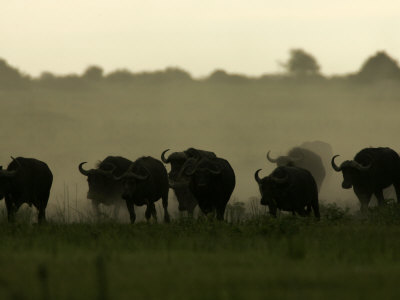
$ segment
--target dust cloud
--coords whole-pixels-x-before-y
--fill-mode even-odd
[[[111,83],[100,80],[84,88],[51,88],[37,84],[23,89],[0,89],[1,120],[1,140],[0,163],[7,167],[11,156],[33,157],[47,162],[54,174],[54,181],[48,208],[50,217],[54,211],[65,209],[65,201],[76,210],[90,209],[89,202],[86,198],[87,186],[86,178],[78,172],[78,163],[88,161],[87,168],[94,167],[97,162],[109,155],[120,155],[132,160],[145,155],[149,155],[159,159],[162,151],[169,148],[173,151],[181,151],[191,147],[212,151],[230,162],[236,172],[237,184],[231,200],[247,202],[251,196],[258,196],[258,188],[253,176],[256,169],[263,168],[261,175],[268,175],[275,167],[265,159],[268,149],[275,155],[284,154],[292,147],[307,141],[321,140],[330,144],[334,154],[339,154],[338,163],[346,159],[351,159],[361,148],[384,146],[399,151],[400,141],[398,137],[400,102],[400,86],[394,82],[384,81],[371,84],[360,84],[331,79],[333,80],[290,81],[258,80],[236,81],[179,80],[163,82],[141,82],[130,84]],[[330,178],[322,187],[320,198],[322,202],[334,202],[356,208],[359,204],[351,190],[341,190],[341,174],[328,169]],[[170,210],[176,209],[176,200],[170,192]]]

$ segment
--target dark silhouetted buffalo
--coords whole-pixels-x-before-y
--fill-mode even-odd
[[[4,196],[8,215],[8,221],[10,222],[14,221],[16,212],[23,203],[27,203],[29,206],[33,205],[39,210],[38,221],[40,224],[46,220],[45,211],[48,201],[53,179],[52,173],[46,163],[32,158],[17,157],[8,165],[7,170],[3,170],[0,166],[0,198],[1,200]]]
[[[198,161],[203,158],[207,158],[211,159],[216,158],[216,155],[212,152],[197,149],[193,148],[190,148],[182,152],[175,152],[171,154],[166,159],[165,154],[169,149],[162,152],[161,156],[161,160],[166,164],[171,164],[171,170],[169,173],[169,180],[171,184],[171,188],[173,189],[179,204],[178,209],[181,211],[186,211],[192,216],[197,203],[196,199],[191,192],[188,185],[181,185],[175,184],[177,177],[183,166],[185,162],[189,159],[194,159]]]
[[[208,158],[204,157],[199,160],[195,158],[188,159],[182,167],[176,179],[173,183],[170,182],[173,188],[187,185],[197,202],[202,212],[205,214],[215,211],[218,220],[223,220],[226,206],[235,187],[235,173],[227,160],[220,158]]]
[[[83,169],[83,165],[87,162],[83,162],[79,164],[79,170],[83,175],[87,176],[89,190],[86,198],[91,199],[93,207],[97,214],[99,213],[99,204],[108,205],[115,205],[115,211],[116,213],[120,205],[124,202],[122,198],[123,187],[120,181],[115,180],[114,176],[120,176],[127,171],[132,162],[125,158],[118,156],[108,156],[98,164],[97,168],[88,170]]]
[[[290,150],[286,156],[281,156],[277,158],[271,158],[269,150],[267,154],[267,158],[270,162],[275,163],[279,166],[294,166],[305,169],[310,171],[316,182],[318,190],[319,191],[324,180],[326,173],[324,165],[320,156],[312,151],[304,148],[299,147],[295,147]]]
[[[316,218],[320,218],[318,198],[318,192],[316,183],[313,177],[309,171],[303,168],[286,166],[282,166],[276,168],[270,175],[261,179],[259,176],[260,169],[256,171],[254,176],[257,183],[258,183],[261,195],[261,204],[269,207],[270,213],[274,216],[276,216],[277,209],[292,212],[293,214],[297,213],[302,216],[309,215],[312,209]]]
[[[134,205],[139,206],[147,205],[145,216],[148,221],[152,215],[155,220],[157,220],[155,205],[154,203],[161,198],[164,211],[164,221],[169,223],[170,219],[168,212],[168,198],[169,184],[167,171],[162,162],[151,157],[141,157],[131,164],[126,172],[120,176],[115,176],[114,179],[123,184],[123,189],[122,198],[125,199],[128,210],[130,214],[131,223],[135,223],[136,216],[134,208]]]
[[[398,203],[400,199],[400,157],[395,151],[389,148],[366,148],[357,153],[353,160],[344,161],[340,166],[336,166],[335,159],[338,155],[333,156],[331,162],[332,166],[335,171],[343,173],[343,178],[342,187],[345,189],[349,189],[352,187],[361,204],[361,210],[365,211],[368,207],[372,194],[375,195],[378,201],[378,205],[384,204],[383,189],[393,185],[395,189]]]

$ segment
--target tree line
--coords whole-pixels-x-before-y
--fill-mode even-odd
[[[326,76],[321,73],[321,68],[316,58],[311,54],[301,49],[292,49],[288,60],[280,64],[284,71],[277,74],[267,74],[256,77],[251,77],[240,74],[231,74],[223,70],[216,70],[206,77],[199,79],[194,79],[189,72],[178,68],[168,68],[159,71],[134,73],[126,69],[121,69],[105,74],[103,69],[98,66],[90,66],[81,74],[56,75],[50,72],[44,72],[38,77],[33,77],[8,64],[6,60],[0,58],[0,89],[25,89],[34,86],[46,88],[65,89],[81,89],[98,84],[119,84],[126,85],[138,83],[151,84],[156,84],[174,82],[180,82],[184,83],[195,82],[220,83],[230,83],[234,84],[252,82],[290,82],[288,81],[301,82],[342,81],[354,83],[368,83],[380,81],[400,81],[400,68],[397,61],[384,51],[379,51],[367,58],[358,71],[350,74],[330,76]]]

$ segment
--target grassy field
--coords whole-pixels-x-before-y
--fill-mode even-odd
[[[240,83],[181,82],[125,85],[99,83],[86,89],[33,87],[25,90],[0,90],[1,128],[0,162],[4,167],[11,161],[10,156],[35,157],[48,163],[54,174],[54,182],[47,210],[50,223],[43,226],[33,225],[30,209],[19,211],[18,224],[8,225],[0,207],[0,299],[275,299],[354,299],[399,298],[400,252],[400,209],[392,204],[381,210],[373,209],[365,216],[333,206],[324,206],[321,222],[284,215],[273,220],[256,206],[245,215],[239,206],[228,212],[228,222],[219,223],[207,219],[193,220],[181,219],[176,216],[176,201],[171,195],[169,208],[174,219],[171,224],[126,224],[128,219],[126,209],[121,209],[125,217],[116,222],[111,217],[94,222],[90,212],[84,213],[90,204],[86,198],[87,180],[78,171],[77,164],[86,160],[90,168],[108,155],[121,155],[133,160],[146,154],[159,158],[163,150],[179,151],[192,147],[213,151],[230,162],[235,170],[237,184],[230,203],[234,206],[234,200],[246,202],[259,193],[254,177],[255,170],[263,167],[263,174],[268,175],[275,166],[266,162],[265,155],[269,149],[276,156],[305,141],[323,140],[333,146],[333,154],[341,154],[340,161],[350,159],[364,147],[388,146],[399,152],[400,142],[398,138],[400,99],[400,89],[398,83],[384,82],[368,85],[357,85],[330,81],[318,83],[275,83],[271,81]],[[341,190],[341,174],[327,172],[330,178],[321,191],[320,202],[356,207],[358,203],[352,190]],[[138,218],[144,215],[138,210]]]
[[[20,219],[19,223],[10,226],[2,219],[0,229],[0,299],[267,299],[394,299],[400,296],[398,281],[400,270],[400,208],[393,204],[381,209],[371,209],[367,215],[353,214],[334,205],[322,207],[323,218],[318,222],[312,218],[306,219],[284,215],[275,220],[264,213],[245,215],[233,222],[217,222],[210,219],[178,219],[169,224],[140,223],[133,225],[107,222],[67,224],[54,220],[43,226],[33,225]]]

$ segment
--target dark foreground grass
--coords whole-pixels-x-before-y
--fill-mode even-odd
[[[52,223],[41,226],[26,224],[0,224],[0,299],[278,299],[394,299],[400,297],[400,209],[394,206],[372,211],[366,216],[352,215],[332,205],[324,208],[322,221],[285,216],[275,219],[263,216],[244,219],[234,224],[207,220],[177,220],[170,224],[149,224],[141,223],[133,225],[110,223],[86,224],[68,224]]]

